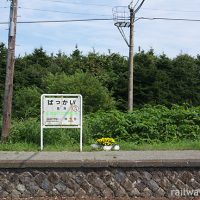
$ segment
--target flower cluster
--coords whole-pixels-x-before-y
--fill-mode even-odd
[[[100,138],[102,139],[97,139],[96,142],[100,145],[108,146],[112,145],[116,143],[114,139],[112,138]]]

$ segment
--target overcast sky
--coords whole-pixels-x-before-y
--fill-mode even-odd
[[[119,53],[127,57],[128,53],[128,48],[118,30],[114,25],[113,21],[93,21],[89,22],[54,23],[36,24],[17,24],[17,30],[16,55],[32,52],[34,48],[38,48],[42,46],[48,53],[56,53],[60,50],[68,55],[74,50],[76,45],[85,54],[94,49],[97,52],[108,54],[108,49],[112,52]],[[145,52],[151,48],[155,50],[156,54],[160,54],[164,53],[171,57],[175,57],[181,53],[187,53],[193,56],[200,54],[200,22],[156,21],[140,20],[135,23],[135,50],[137,53],[139,45]],[[43,0],[19,0],[18,21],[53,20],[87,19],[94,18],[112,18],[112,8],[116,6],[127,6],[131,0]],[[200,19],[200,0],[146,0],[141,10],[137,13],[136,17],[159,17],[182,18]],[[0,22],[8,21],[9,17],[9,10],[10,2],[6,0],[0,0]],[[8,26],[0,24],[0,41],[7,44]],[[128,28],[126,28],[127,39],[129,37]]]

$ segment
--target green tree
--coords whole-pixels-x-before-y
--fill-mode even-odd
[[[173,95],[172,94],[170,86],[171,81],[170,74],[171,76],[171,71],[173,68],[172,64],[172,60],[169,58],[164,54],[163,54],[159,56],[156,63],[155,63],[157,71],[156,76],[156,80],[154,85],[155,89],[155,97],[154,95],[155,102],[156,104],[160,104],[169,106],[171,104],[170,102],[172,98]]]
[[[38,88],[46,93],[79,93],[84,94],[86,112],[94,112],[101,108],[105,110],[113,107],[113,100],[114,98],[116,108],[120,110],[127,110],[128,82],[128,58],[116,53],[100,54],[94,51],[90,52],[86,55],[84,54],[76,47],[74,51],[68,56],[61,52],[54,55],[49,56],[42,48],[36,49],[30,54],[20,57],[16,59],[14,84],[15,94],[19,93],[20,90],[26,88]],[[164,54],[157,56],[151,48],[148,52],[141,51],[135,55],[134,88],[134,107],[140,107],[146,104],[160,104],[170,106],[175,103],[178,104],[188,103],[191,105],[199,105],[200,99],[200,78],[199,74],[200,70],[200,55],[195,58],[188,55],[180,55],[173,59],[171,59]],[[6,62],[6,48],[4,44],[0,44],[0,55],[2,59],[0,61],[0,83],[1,101],[2,99],[5,76]],[[24,116],[21,112],[20,116]],[[16,107],[17,111],[20,108]]]
[[[128,83],[128,63],[126,58],[118,54],[101,55],[95,52],[90,52],[88,55],[82,58],[83,63],[84,63],[82,67],[82,71],[92,74],[94,76],[110,91],[117,102],[117,106],[119,109],[126,110],[127,106],[127,96],[128,91],[127,87]]]
[[[40,97],[43,92],[42,90],[37,87],[33,86],[31,87],[27,87],[21,88],[15,92],[14,96],[14,100],[13,102],[14,106],[13,107],[14,117],[19,118],[27,118],[31,117],[40,118]]]
[[[15,89],[18,88],[24,87],[35,86],[40,87],[41,85],[41,81],[44,76],[46,76],[50,69],[54,70],[52,66],[52,62],[53,58],[49,57],[43,49],[42,47],[38,49],[34,49],[33,53],[29,55],[25,55],[24,57],[19,57],[16,59],[15,70],[15,76],[14,81]],[[57,72],[59,71],[57,67]]]
[[[135,55],[135,63],[134,82],[134,104],[135,106],[139,105],[150,104],[154,104],[155,102],[155,97],[157,88],[155,87],[156,83],[156,79],[158,71],[156,66],[157,58],[154,54],[153,50],[148,51],[150,52],[145,53],[143,50],[142,52]]]
[[[174,98],[171,99],[171,103],[178,103],[176,104],[188,103],[191,105],[199,105],[200,99],[200,74],[199,67],[196,63],[195,59],[192,57],[188,55],[180,55],[173,59],[173,68],[171,72],[170,79],[171,77],[170,88]]]
[[[29,62],[28,61],[29,66],[31,64],[37,64],[44,67],[48,68],[50,61],[51,57],[47,55],[46,50],[45,52],[41,46],[38,50],[36,47],[31,55],[25,56],[25,57]]]
[[[17,89],[23,87],[36,86],[40,88],[41,88],[42,83],[42,79],[48,74],[48,69],[43,67],[38,64],[33,64],[35,65],[25,66],[27,67],[21,70],[22,71],[18,70],[15,73],[15,80],[14,78],[15,88]]]
[[[60,73],[62,74],[55,74],[57,75],[50,74],[46,77],[44,78],[43,83],[45,88],[45,92],[50,93],[71,94],[81,94],[83,97],[84,112],[95,112],[98,110],[109,110],[114,108],[114,101],[107,89],[101,85],[101,84],[96,78],[91,75],[87,73],[78,73],[69,76],[64,73]]]

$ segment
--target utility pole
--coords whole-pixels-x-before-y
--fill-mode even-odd
[[[6,141],[9,135],[11,124],[12,101],[13,93],[13,83],[14,71],[15,57],[15,53],[16,33],[17,13],[18,0],[11,0],[10,11],[10,21],[8,39],[8,45],[7,56],[6,73],[5,88],[3,106],[3,119],[2,130],[1,141],[4,142]]]
[[[129,48],[129,71],[128,90],[128,111],[132,111],[133,109],[133,98],[134,74],[134,28],[135,16],[142,6],[144,4],[145,0],[132,0],[127,9],[127,7],[122,6],[118,6],[113,8],[113,18],[115,23],[114,24],[118,29],[127,45]],[[130,28],[130,36],[129,41],[127,40],[125,32],[124,33],[123,28]]]
[[[128,93],[128,111],[132,111],[133,109],[133,84],[134,68],[134,21],[135,15],[133,7],[131,5],[129,6],[130,12],[130,35],[129,52],[129,76]]]

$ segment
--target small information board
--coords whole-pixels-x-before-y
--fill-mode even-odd
[[[80,130],[80,151],[82,151],[82,96],[79,94],[43,94],[41,97],[41,150],[43,150],[43,129],[46,128],[79,128]]]

